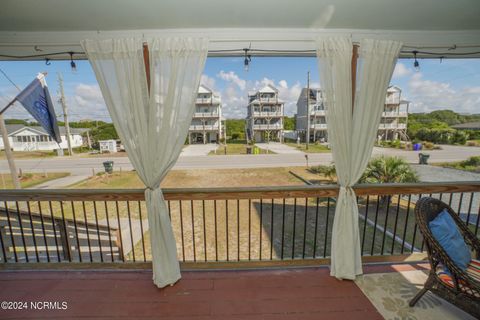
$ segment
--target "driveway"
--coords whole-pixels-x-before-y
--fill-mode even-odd
[[[296,149],[287,145],[276,142],[272,142],[268,143],[256,143],[256,146],[263,149],[267,149],[272,151],[278,154],[304,154],[303,152]]]
[[[208,155],[210,152],[215,150],[218,146],[217,144],[194,144],[184,147],[180,155],[183,156],[199,156]]]

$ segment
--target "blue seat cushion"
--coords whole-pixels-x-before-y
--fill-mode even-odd
[[[444,209],[436,218],[429,222],[429,227],[434,237],[439,243],[457,267],[465,271],[471,260],[471,253],[469,249],[457,227],[455,222],[446,209]]]

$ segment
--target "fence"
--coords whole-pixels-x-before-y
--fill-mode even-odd
[[[179,260],[187,262],[288,260],[329,258],[330,254],[331,236],[338,186],[315,186],[215,189],[173,189],[163,190],[176,239]],[[12,190],[0,192],[0,235],[2,251],[0,258],[1,263],[46,262],[145,262],[151,260],[150,239],[143,190]],[[416,200],[423,196],[432,196],[448,202],[477,235],[479,227],[479,203],[480,183],[437,183],[378,185],[359,185],[355,187],[359,206],[360,241],[363,256],[390,256],[401,255],[424,250],[423,238],[417,229],[413,211]]]

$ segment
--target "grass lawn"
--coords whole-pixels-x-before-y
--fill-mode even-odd
[[[247,145],[243,144],[227,144],[226,147],[226,151],[227,149],[226,155],[234,155],[247,154],[246,149]],[[212,151],[208,154],[210,155],[225,155],[225,146],[222,145],[217,148],[216,152]],[[259,154],[274,154],[276,153],[270,150],[262,149],[257,147],[255,148],[259,149]]]
[[[14,151],[13,154],[14,159],[20,159],[39,158],[45,158],[52,157],[56,155],[56,151]],[[3,150],[1,151],[0,152],[0,159],[6,159],[5,151]]]
[[[465,161],[460,161],[458,162],[452,162],[438,163],[434,163],[431,165],[438,166],[447,168],[451,168],[459,170],[477,173],[480,173],[480,165],[472,164],[466,164]]]
[[[303,185],[304,183],[289,173],[290,169],[300,173],[307,173],[304,167],[288,167],[284,168],[261,168],[239,169],[213,169],[191,170],[171,170],[162,183],[162,188],[174,188],[217,187],[274,186]],[[121,188],[128,189],[145,187],[138,177],[135,171],[127,171],[119,172],[117,171],[112,174],[99,174],[95,176],[71,186],[69,188],[95,189],[98,188]]]
[[[329,153],[332,151],[325,146],[326,145],[317,144],[313,143],[309,144],[309,148],[307,151],[306,147],[306,144],[302,143],[299,145],[298,145],[295,143],[285,143],[289,146],[297,149],[303,152],[310,153]]]
[[[20,183],[22,188],[29,188],[42,183],[52,180],[64,177],[69,175],[69,173],[63,172],[58,172],[52,173],[48,172],[46,177],[43,173],[24,173],[20,179]],[[14,188],[10,174],[0,174],[0,187],[3,189],[12,189]]]

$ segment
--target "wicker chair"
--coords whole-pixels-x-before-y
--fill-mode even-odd
[[[427,224],[446,208],[455,222],[467,245],[474,250],[477,260],[480,253],[480,241],[451,208],[440,200],[428,197],[420,199],[417,203],[415,209],[416,220],[420,230],[424,238],[427,250],[429,262],[431,267],[429,275],[423,289],[410,301],[409,305],[413,307],[420,298],[429,290],[475,317],[480,318],[480,283],[455,265],[438,242],[433,236]],[[448,285],[439,278],[436,272],[440,264],[447,267],[451,274],[453,283],[453,287]]]

